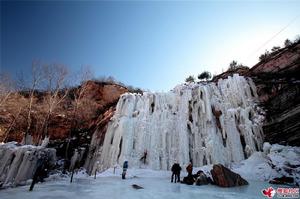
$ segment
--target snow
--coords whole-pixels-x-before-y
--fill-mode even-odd
[[[220,163],[228,165],[234,162],[239,162],[250,156],[254,152],[262,149],[263,140],[262,129],[262,122],[263,116],[260,110],[255,103],[257,95],[255,86],[251,80],[236,74],[221,81],[220,79],[218,83],[198,84],[193,83],[178,86],[172,91],[165,93],[155,93],[145,92],[143,95],[127,93],[121,96],[117,106],[115,114],[109,124],[105,137],[103,147],[100,147],[95,153],[98,157],[92,160],[94,165],[91,173],[109,168],[116,164],[122,164],[125,159],[128,159],[131,167],[141,168],[146,166],[140,160],[145,150],[148,151],[146,167],[158,170],[162,169],[166,170],[170,168],[173,163],[177,161],[181,164],[186,164],[192,160],[194,165],[198,167],[202,165]],[[97,143],[93,139],[91,143]]]
[[[208,199],[213,198],[229,198],[236,199],[241,198],[246,199],[263,198],[261,190],[270,186],[268,183],[256,181],[250,181],[250,184],[246,186],[231,188],[222,188],[212,185],[207,185],[201,186],[170,183],[170,179],[171,173],[168,171],[157,171],[146,169],[129,169],[126,181],[121,179],[121,168],[117,168],[115,175],[112,168],[98,175],[96,180],[92,177],[88,177],[82,173],[75,175],[72,184],[69,183],[69,178],[65,178],[57,180],[51,179],[53,180],[40,184],[36,184],[32,192],[28,191],[29,186],[17,187],[13,189],[0,190],[0,199],[13,199],[18,198],[27,199],[48,198],[46,199],[69,198],[76,199],[87,198],[91,199],[95,198],[138,199],[143,198],[143,199],[182,198],[204,198]],[[132,188],[133,183],[143,187],[144,189],[137,190]]]
[[[247,159],[239,163],[233,164],[231,168],[234,171],[238,173],[243,177],[247,179],[266,181],[268,181],[276,177],[283,177],[281,176],[293,177],[298,184],[300,184],[300,147],[285,146],[277,144],[270,145],[269,143],[264,143],[264,148],[265,148],[264,152],[256,152]]]
[[[48,178],[45,183],[40,183],[36,184],[32,192],[28,192],[30,181],[27,181],[27,186],[16,187],[12,189],[8,189],[0,190],[0,199],[11,199],[20,198],[27,199],[48,198],[46,199],[69,198],[76,199],[87,198],[91,199],[96,198],[112,198],[137,199],[142,198],[146,199],[151,198],[156,199],[171,198],[204,198],[208,199],[212,198],[251,199],[265,197],[261,194],[261,190],[271,186],[274,188],[286,186],[281,185],[271,185],[266,182],[272,178],[282,176],[283,170],[275,169],[281,166],[285,167],[289,164],[293,163],[298,164],[300,159],[300,147],[283,146],[278,144],[272,145],[265,143],[264,146],[269,146],[268,153],[262,152],[254,152],[249,158],[238,163],[232,163],[229,168],[238,173],[248,181],[249,185],[231,188],[222,188],[212,185],[205,185],[201,186],[170,183],[171,172],[164,170],[154,170],[145,168],[141,169],[137,168],[129,168],[127,171],[126,180],[121,179],[122,168],[119,164],[102,172],[97,174],[96,179],[92,176],[88,176],[83,169],[74,175],[73,183],[69,184],[70,178],[66,176],[62,177],[58,174],[53,175]],[[210,171],[213,165],[204,165],[206,166],[196,167],[192,170],[195,174],[198,170],[202,170],[206,175],[210,175]],[[188,165],[181,165],[183,169],[181,173],[181,179],[187,175],[184,168]],[[293,173],[294,177],[299,177],[299,168],[295,167]],[[143,187],[145,189],[137,190],[132,188],[133,183]]]

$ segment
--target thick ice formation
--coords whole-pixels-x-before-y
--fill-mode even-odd
[[[27,180],[32,178],[37,167],[37,162],[40,157],[46,155],[49,159],[49,163],[55,164],[56,158],[56,150],[48,148],[38,147],[30,145],[17,146],[17,143],[12,143],[0,144],[0,186],[19,185],[24,184]]]
[[[300,147],[285,146],[277,144],[270,145],[269,143],[264,143],[264,148],[263,152],[256,152],[252,154],[249,158],[237,164],[233,164],[231,168],[232,169],[243,177],[247,179],[254,180],[267,181],[271,180],[276,177],[280,177],[284,176],[289,177],[293,177],[296,183],[300,184]]]
[[[256,93],[256,87],[252,81],[236,74],[228,79],[219,80],[217,84],[213,83],[205,84],[191,84],[178,86],[174,90],[167,93],[144,93],[143,95],[126,93],[122,95],[117,105],[116,112],[109,125],[106,134],[103,147],[99,151],[98,163],[94,165],[94,170],[100,165],[99,171],[111,167],[116,164],[121,164],[126,158],[129,162],[129,166],[138,168],[143,166],[143,162],[139,160],[143,155],[144,151],[147,150],[146,167],[154,169],[169,169],[176,160],[181,164],[185,164],[192,160],[194,166],[200,166],[208,164],[221,163],[226,165],[232,162],[238,162],[248,157],[255,151],[261,150],[263,138],[261,126],[262,117],[259,108],[255,105]]]

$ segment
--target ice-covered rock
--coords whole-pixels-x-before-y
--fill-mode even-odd
[[[253,152],[262,150],[263,136],[261,126],[263,117],[255,103],[257,95],[255,86],[251,80],[236,74],[224,80],[220,79],[217,84],[213,83],[203,84],[189,84],[177,86],[172,91],[165,93],[153,93],[145,92],[143,95],[126,93],[121,96],[117,105],[116,112],[109,125],[106,133],[104,143],[97,159],[101,164],[94,164],[94,172],[99,165],[98,171],[111,167],[116,164],[122,164],[126,158],[129,162],[129,166],[137,168],[145,167],[155,169],[169,169],[176,160],[181,164],[185,164],[192,160],[194,166],[220,163],[226,165],[232,162],[238,162],[250,156]],[[140,159],[146,149],[148,153],[146,160],[146,166]]]
[[[236,172],[240,174],[240,175],[248,180],[256,180],[269,181],[275,178],[288,177],[292,177],[294,180],[294,182],[300,184],[300,147],[285,146],[277,144],[270,145],[269,143],[264,143],[264,146],[269,150],[264,150],[264,152],[255,152],[247,159],[237,164],[233,164],[231,169]]]
[[[20,185],[25,184],[26,180],[31,179],[36,169],[38,160],[42,157],[47,156],[49,164],[55,164],[56,158],[56,150],[54,149],[39,147],[28,145],[19,146],[14,142],[4,144],[0,144],[0,186]]]

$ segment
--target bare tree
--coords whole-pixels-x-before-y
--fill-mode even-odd
[[[32,71],[31,76],[32,74],[31,81],[29,99],[28,107],[27,120],[27,125],[24,136],[23,140],[23,144],[31,144],[31,137],[30,130],[32,123],[32,111],[34,100],[34,95],[40,84],[42,80],[43,75],[42,74],[41,65],[38,63],[40,62],[33,62],[32,65]]]
[[[0,76],[0,109],[12,93],[14,89],[14,84],[12,80],[9,76],[8,74],[1,73]]]
[[[27,123],[26,118],[27,120],[27,112],[28,98],[26,98],[18,92],[15,89],[15,92],[11,92],[11,93],[0,109],[0,115],[1,119],[3,122],[3,130],[4,130],[2,134],[3,138],[2,140],[5,142],[10,138],[10,132],[12,131],[16,131],[25,129]]]
[[[12,115],[13,119],[10,123],[8,127],[5,131],[4,134],[5,136],[3,141],[6,142],[9,136],[9,134],[14,126],[16,125],[16,123],[19,119],[21,112],[22,114],[23,107],[18,107],[20,108],[16,109],[18,111],[13,114]]]
[[[84,96],[88,87],[88,80],[91,80],[93,77],[91,70],[88,66],[83,66],[77,75],[77,79],[79,79],[81,84],[79,88],[75,90],[74,97],[73,109],[72,114],[72,121],[71,130],[77,127],[77,120],[78,110],[85,100]]]
[[[86,106],[88,100],[87,99],[85,95],[88,88],[88,80],[90,80],[93,78],[93,74],[89,66],[82,66],[80,70],[77,74],[74,75],[75,80],[79,80],[81,85],[76,89],[73,90],[73,98],[74,98],[72,106],[71,120],[71,124],[68,141],[66,148],[65,154],[65,158],[68,158],[68,154],[72,133],[73,132],[78,128],[78,122],[80,119],[82,114],[86,114],[84,110],[88,110],[83,108],[81,108]],[[87,106],[90,107],[92,106]]]
[[[53,113],[63,101],[68,94],[68,90],[66,86],[68,72],[67,68],[63,65],[57,64],[53,64],[55,65],[43,65],[42,68],[42,74],[44,82],[44,87],[46,95],[45,98],[45,104],[44,106],[45,110],[45,114],[42,125],[42,135],[40,139],[38,140],[40,141],[46,137],[48,138],[48,128],[51,117]]]

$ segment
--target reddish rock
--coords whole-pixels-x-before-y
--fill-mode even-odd
[[[276,178],[275,178],[269,181],[270,184],[293,184],[294,182],[294,178],[290,177],[282,176],[284,177]]]
[[[232,187],[237,186],[248,185],[248,182],[244,179],[238,174],[233,172],[221,164],[215,164],[217,165],[213,165],[213,169],[211,171],[212,176],[214,183],[215,184],[222,187]]]
[[[120,85],[93,81],[87,81],[84,85],[71,89],[70,93],[64,101],[60,110],[53,113],[49,122],[48,131],[50,141],[65,140],[69,137],[72,124],[73,112],[72,105],[74,101],[73,95],[84,86],[85,90],[83,95],[87,102],[87,106],[81,108],[83,110],[78,110],[80,123],[77,125],[77,129],[81,129],[84,131],[89,131],[89,133],[93,133],[98,128],[105,126],[111,116],[120,96],[124,93],[128,91],[128,89]],[[26,111],[20,115],[18,121],[22,120],[19,124],[10,129],[9,134],[7,134],[7,129],[9,129],[14,118],[13,109],[16,109],[13,103],[8,103],[5,107],[0,109],[0,142],[4,141],[14,141],[21,142],[23,138],[23,135],[26,129]],[[41,125],[42,121],[41,113],[38,106],[33,110],[32,117],[32,125],[30,129],[30,132],[33,137],[33,142],[37,145],[42,135]],[[23,100],[25,104],[29,96],[26,92],[22,94],[15,94],[10,97],[9,101],[19,103]],[[41,92],[36,92],[35,98],[35,102],[42,101],[45,94]],[[89,116],[82,113],[87,109],[91,109]]]
[[[218,128],[221,130],[222,128],[220,120],[220,116],[222,115],[222,111],[220,110],[215,109],[215,107],[212,107],[212,111],[216,119],[216,123]]]

